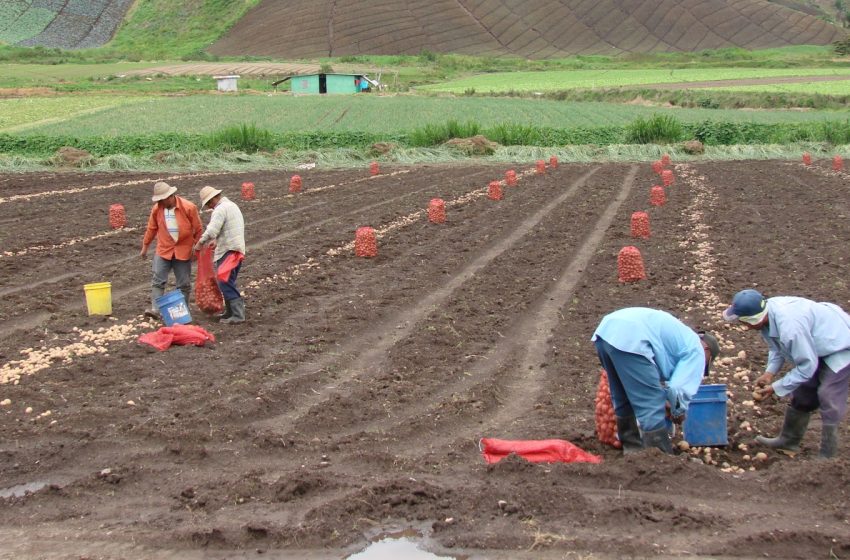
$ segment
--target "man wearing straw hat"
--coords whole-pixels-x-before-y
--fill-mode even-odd
[[[154,184],[152,200],[154,204],[151,210],[140,254],[142,258],[146,258],[150,243],[156,238],[157,245],[152,267],[153,271],[151,297],[151,310],[145,314],[159,319],[160,315],[156,300],[163,295],[169,274],[173,270],[177,287],[183,294],[188,304],[191,291],[191,263],[194,245],[200,238],[202,231],[200,216],[196,205],[185,199],[176,195],[177,188],[161,181]]]
[[[221,195],[222,191],[207,185],[200,190],[201,209],[212,208],[212,215],[208,226],[195,246],[196,251],[209,242],[214,248],[214,258],[218,284],[225,301],[225,311],[221,318],[221,322],[231,324],[245,322],[245,306],[236,282],[246,248],[244,236],[244,219],[238,206],[227,198]]]

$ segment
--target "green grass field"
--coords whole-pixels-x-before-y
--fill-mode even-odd
[[[7,131],[18,129],[23,126],[41,122],[52,122],[72,118],[76,115],[86,114],[112,107],[139,102],[145,98],[135,97],[101,96],[63,96],[61,97],[31,97],[6,99],[0,100],[0,130]]]
[[[505,98],[450,98],[403,96],[316,96],[294,97],[287,95],[265,96],[221,96],[199,95],[183,97],[138,98],[114,96],[107,99],[135,101],[130,105],[119,105],[90,114],[74,115],[83,109],[72,103],[77,98],[31,100],[35,109],[41,101],[53,109],[52,117],[65,117],[63,121],[26,128],[19,133],[29,135],[115,136],[126,134],[150,134],[164,132],[211,132],[227,126],[253,122],[262,128],[277,132],[334,131],[360,131],[374,133],[406,132],[428,124],[444,123],[451,119],[462,121],[474,120],[485,128],[501,123],[517,123],[539,127],[569,128],[623,125],[639,117],[668,112],[684,122],[716,121],[765,123],[806,122],[845,118],[846,112],[754,111],[698,109],[670,109],[606,103],[581,103]],[[0,100],[0,123],[13,126],[41,120],[43,114],[39,109],[23,113],[21,100]],[[63,103],[70,103],[63,116]]]
[[[97,64],[0,64],[0,87],[26,87],[49,86],[119,75],[129,71],[143,69],[158,66],[164,63],[121,62],[119,63]]]
[[[484,74],[438,84],[421,86],[416,89],[428,92],[440,92],[460,94],[473,90],[481,95],[490,92],[541,92],[585,88],[609,88],[661,83],[669,83],[794,76],[820,76],[825,75],[850,76],[850,68],[695,68],[693,69],[614,69],[496,73]]]
[[[850,95],[850,81],[844,80],[842,81],[833,81],[786,84],[770,84],[746,86],[725,86],[714,88],[698,88],[703,91],[757,92],[778,93],[809,94],[815,94],[837,96],[845,96]]]

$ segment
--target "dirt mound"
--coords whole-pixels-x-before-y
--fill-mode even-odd
[[[492,155],[500,145],[492,141],[481,135],[477,135],[469,138],[457,138],[446,141],[444,145],[458,150],[467,155]]]
[[[760,48],[802,44],[827,44],[846,35],[840,28],[810,15],[764,0],[651,0],[640,2],[564,0],[549,0],[460,2],[451,0],[392,2],[356,1],[318,2],[311,0],[278,1],[264,0],[209,49],[215,55],[260,55],[297,58],[367,54],[416,54],[427,51],[483,55],[511,55],[532,58],[550,58],[576,54],[609,54],[621,52],[692,51],[730,47]],[[298,20],[296,29],[287,24]]]
[[[74,167],[88,167],[92,165],[95,159],[88,151],[72,147],[67,146],[59,149],[51,159],[52,163],[57,166]]]

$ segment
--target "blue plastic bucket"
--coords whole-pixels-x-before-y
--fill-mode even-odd
[[[683,437],[690,445],[701,446],[723,446],[728,444],[727,425],[727,397],[725,384],[701,385],[690,404],[683,427]]]
[[[178,288],[156,299],[156,304],[160,311],[162,319],[166,326],[171,326],[176,323],[179,324],[187,324],[191,323],[192,319],[186,302],[183,294]]]

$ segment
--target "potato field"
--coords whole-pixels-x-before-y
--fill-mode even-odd
[[[753,403],[753,381],[763,370],[768,350],[758,334],[723,323],[720,313],[737,290],[754,286],[768,295],[800,295],[849,307],[850,173],[824,158],[813,161],[679,162],[671,161],[665,180],[649,163],[539,163],[388,166],[343,170],[299,170],[300,189],[291,188],[292,172],[171,174],[39,173],[0,175],[0,295],[0,558],[345,558],[382,533],[412,528],[441,556],[456,558],[850,558],[850,429],[842,423],[840,459],[815,463],[821,428],[817,414],[795,459],[753,445],[755,435],[777,433],[785,403]],[[594,413],[600,366],[590,339],[603,314],[634,304],[668,310],[689,325],[717,333],[723,350],[706,382],[727,384],[728,446],[685,449],[670,457],[653,450],[624,458],[620,450],[597,441]],[[164,179],[195,203],[204,184],[222,189],[244,213],[248,246],[240,278],[249,321],[241,325],[221,325],[190,304],[195,323],[216,335],[215,345],[154,350],[135,339],[159,327],[141,315],[150,302],[151,264],[138,256],[154,182]],[[567,440],[602,458],[599,464],[533,464],[514,456],[488,466],[479,449],[480,438]],[[113,315],[88,316],[82,285],[111,281]],[[645,278],[621,283],[618,257],[626,246],[641,259]],[[375,257],[355,256],[355,233],[366,226],[375,232]],[[124,205],[126,226],[110,228],[110,206]],[[255,200],[241,201],[241,184],[253,183]],[[632,216],[641,211],[638,236],[632,237]],[[663,189],[664,201],[649,198],[653,186]]]

